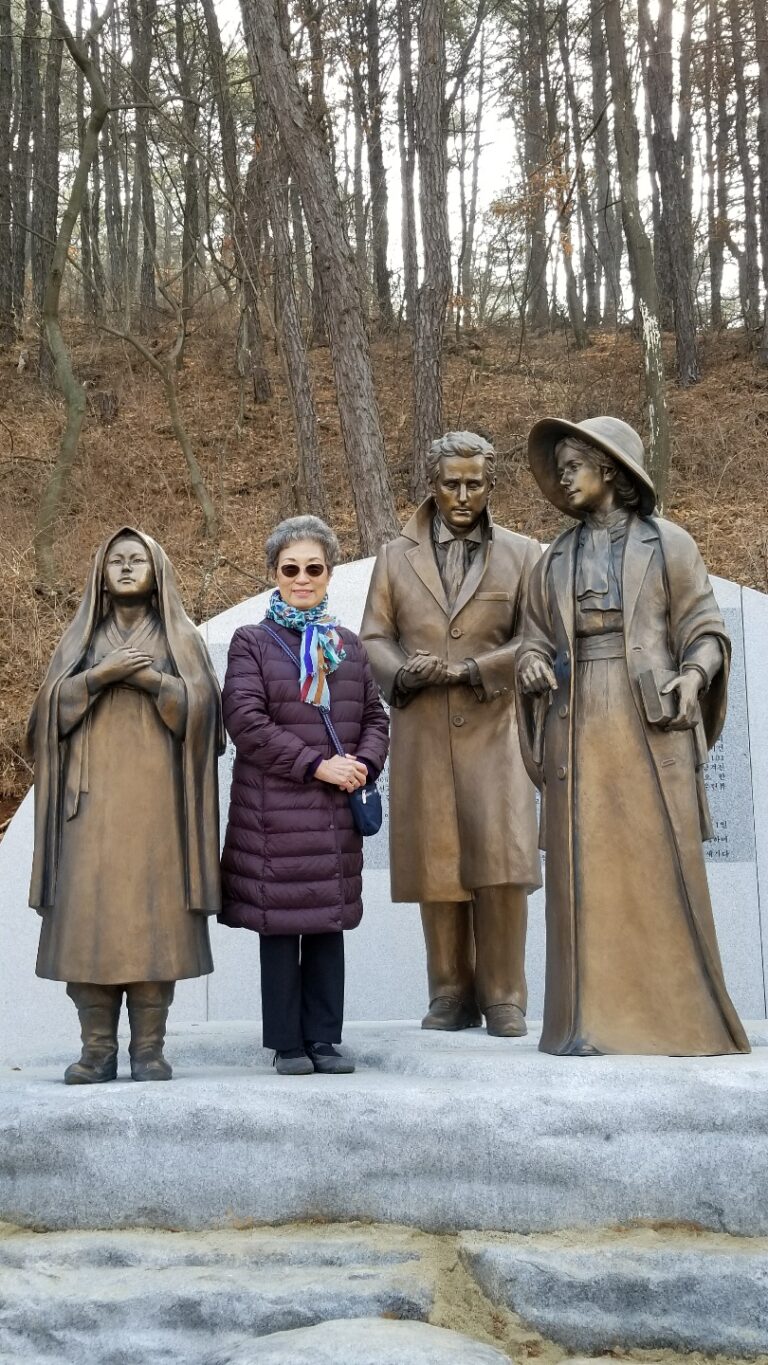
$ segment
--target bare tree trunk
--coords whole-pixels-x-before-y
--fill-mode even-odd
[[[327,520],[328,508],[320,456],[317,419],[293,278],[291,244],[289,230],[288,174],[286,165],[280,166],[274,120],[256,99],[257,126],[256,149],[248,174],[247,193],[249,200],[264,197],[267,204],[274,248],[274,278],[278,343],[293,415],[298,467],[297,488],[299,510],[312,513]]]
[[[418,266],[414,186],[415,182],[415,106],[412,67],[412,0],[397,0],[399,77],[397,106],[398,110],[398,136],[401,188],[403,278],[406,318],[410,326],[415,325]]]
[[[485,32],[481,31],[478,74],[477,81],[477,99],[473,135],[472,164],[472,173],[462,265],[461,290],[464,301],[463,324],[465,328],[471,325],[473,307],[475,252],[475,238],[479,189],[479,169],[481,154],[482,125],[484,110],[485,82]]]
[[[15,337],[15,327],[13,305],[11,237],[11,131],[13,100],[13,44],[11,24],[11,0],[0,0],[0,346],[10,345]]]
[[[25,311],[24,302],[28,237],[30,222],[30,180],[32,147],[39,141],[38,127],[40,118],[39,55],[41,13],[40,0],[25,0],[25,21],[20,50],[20,107],[12,187],[12,282],[13,308],[16,319],[17,330],[21,331]]]
[[[33,300],[36,316],[41,316],[46,285],[52,262],[57,228],[59,188],[60,104],[60,82],[63,52],[63,40],[52,15],[45,74],[44,111],[43,123],[44,131],[42,144],[36,158],[32,212],[32,224],[33,230],[31,250]],[[54,377],[55,366],[45,331],[41,329],[38,362],[39,377],[46,386],[51,386]]]
[[[43,304],[43,319],[50,348],[55,361],[58,384],[65,399],[67,415],[59,451],[39,504],[35,538],[35,556],[37,577],[40,584],[51,591],[55,586],[56,575],[53,551],[53,537],[62,497],[68,482],[76,454],[86,407],[85,391],[75,376],[61,329],[59,311],[61,290],[74,230],[87,187],[90,168],[97,151],[99,138],[109,108],[105,89],[96,65],[88,53],[89,36],[95,36],[106,21],[115,0],[108,0],[107,8],[92,27],[84,45],[77,44],[67,24],[59,0],[49,0],[51,12],[77,66],[85,74],[91,93],[91,108],[83,144],[68,201],[57,236]]]
[[[367,76],[367,100],[368,106],[367,139],[369,173],[371,194],[371,232],[374,278],[380,325],[385,330],[392,328],[394,317],[388,263],[389,233],[388,214],[388,191],[383,149],[382,132],[384,96],[381,81],[380,37],[379,28],[379,0],[366,0]]]
[[[182,237],[181,260],[181,306],[184,329],[184,338],[176,361],[178,369],[183,366],[186,340],[196,288],[197,256],[199,237],[199,210],[196,142],[198,113],[197,100],[193,98],[192,75],[187,48],[187,27],[183,0],[175,0],[175,34],[179,89],[182,101],[181,121],[183,146],[180,151],[183,167]]]
[[[303,309],[309,312],[311,308],[311,290],[307,262],[307,247],[300,193],[291,176],[289,190],[292,239],[293,239],[293,259],[298,287],[298,298],[300,317]]]
[[[522,51],[524,150],[527,186],[528,218],[528,276],[526,308],[528,325],[532,330],[546,331],[549,326],[549,303],[547,281],[549,243],[546,221],[546,201],[545,184],[547,153],[545,129],[545,113],[542,101],[542,67],[543,59],[538,0],[525,0],[520,36]]]
[[[109,288],[113,307],[119,313],[123,313],[125,297],[125,254],[126,241],[124,231],[120,181],[121,177],[119,119],[117,108],[119,101],[118,55],[119,47],[116,17],[113,12],[110,22],[110,46],[107,56],[110,111],[102,133],[102,162],[104,170],[105,220],[109,266]]]
[[[236,123],[217,14],[214,0],[202,0],[210,55],[214,78],[214,90],[221,133],[225,185],[230,207],[230,220],[238,277],[240,282],[244,315],[246,345],[254,403],[268,402],[272,391],[265,359],[265,347],[258,307],[258,244],[254,253],[254,239],[249,239],[242,211],[242,191],[238,164]]]
[[[768,20],[764,0],[754,0],[755,37],[758,68],[758,122],[757,127],[760,194],[760,220],[763,282],[766,293],[762,334],[757,353],[757,359],[761,365],[768,365]]]
[[[567,19],[567,0],[560,0],[558,15],[558,40],[570,118],[576,167],[579,212],[583,246],[583,272],[585,299],[585,328],[600,326],[600,304],[596,270],[595,230],[589,191],[589,183],[584,155],[584,142],[581,125],[581,113],[572,70]]]
[[[618,218],[618,195],[612,192],[607,83],[607,57],[603,35],[602,14],[598,5],[592,5],[590,12],[590,52],[592,76],[592,116],[595,127],[595,218],[597,225],[597,270],[602,273],[604,281],[604,295],[601,308],[601,320],[605,326],[615,326],[621,303],[621,233]],[[598,293],[600,287],[598,274]]]
[[[727,5],[730,22],[730,33],[733,58],[733,82],[736,93],[735,136],[743,188],[744,218],[745,315],[744,320],[750,347],[754,344],[760,325],[758,238],[758,215],[754,185],[754,175],[750,153],[743,27],[744,19],[739,0],[728,0]]]
[[[724,242],[719,216],[718,184],[724,176],[724,166],[720,166],[720,149],[721,127],[726,118],[723,95],[721,91],[722,77],[718,52],[719,39],[716,35],[719,28],[717,13],[717,0],[707,0],[705,49],[704,54],[704,92],[708,233],[708,248],[710,272],[710,326],[714,329],[722,328],[722,287]]]
[[[674,85],[672,59],[672,0],[660,0],[657,31],[653,30],[647,0],[639,0],[639,14],[648,54],[645,70],[645,87],[654,126],[653,143],[664,208],[662,229],[666,237],[670,270],[676,341],[677,376],[679,387],[687,388],[700,380],[693,275],[692,225],[686,216],[685,193],[685,168],[680,159],[673,126]]]
[[[419,56],[415,114],[416,149],[418,154],[423,268],[421,285],[417,292],[413,359],[414,371],[414,407],[413,446],[410,479],[410,495],[415,500],[423,496],[427,489],[426,459],[431,442],[441,435],[443,429],[442,348],[447,308],[451,289],[450,244],[447,203],[447,168],[445,114],[445,21],[443,0],[421,0],[419,23]]]
[[[345,232],[344,220],[326,141],[301,91],[289,54],[288,35],[281,36],[280,17],[273,0],[243,0],[243,15],[251,60],[260,73],[260,86],[275,118],[282,144],[301,192],[314,247],[316,266],[322,277],[322,290],[328,324],[343,439],[363,553],[370,554],[397,532],[397,518],[387,473],[357,271]]]
[[[151,97],[150,82],[152,47],[152,25],[156,10],[156,0],[128,0],[128,8],[132,53],[131,72],[134,98],[136,102],[135,125],[136,180],[134,192],[139,221],[142,227],[142,247],[139,286],[138,330],[144,335],[152,330],[156,322],[157,301],[155,279],[155,266],[157,243],[156,220],[148,141],[148,112],[146,106]]]
[[[650,432],[649,469],[657,489],[659,504],[663,506],[669,467],[669,430],[664,385],[664,368],[659,321],[659,307],[652,249],[641,216],[638,194],[637,130],[634,95],[629,74],[619,0],[604,0],[604,18],[613,92],[614,128],[617,163],[622,195],[622,209],[624,229],[637,292],[637,304],[641,317],[645,380]]]
[[[564,116],[566,121],[561,128],[558,116],[557,99],[551,80],[547,39],[548,21],[544,0],[539,0],[538,15],[540,29],[542,82],[547,119],[548,144],[550,156],[557,159],[555,168],[558,173],[558,220],[561,254],[566,283],[566,297],[569,319],[573,333],[576,349],[584,349],[590,344],[585,325],[582,304],[573,264],[573,247],[571,226],[574,204],[573,194],[575,186],[571,180],[568,153],[567,110]],[[553,291],[553,305],[555,300],[555,291]]]

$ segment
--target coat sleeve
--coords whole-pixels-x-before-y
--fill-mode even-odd
[[[727,706],[727,685],[731,652],[731,644],[702,557],[693,539],[681,528],[663,519],[656,522],[662,546],[668,594],[669,630],[673,653],[679,667],[695,665],[707,675],[708,686],[699,696],[708,747],[712,747],[722,730]]]
[[[396,684],[398,675],[406,663],[406,655],[400,644],[394,604],[392,595],[388,559],[388,546],[384,545],[377,555],[365,607],[360,634],[360,638],[366,650],[374,678],[382,694],[390,705],[402,705],[404,700]]]
[[[323,756],[319,751],[308,746],[296,735],[275,723],[269,715],[267,692],[264,679],[260,646],[247,630],[237,630],[231,641],[222,698],[225,726],[235,745],[237,754],[256,766],[297,783],[303,783],[311,765]]]
[[[535,566],[541,557],[541,548],[537,541],[531,540],[525,551],[518,588],[516,618],[513,628],[512,638],[502,646],[475,657],[474,661],[479,673],[485,700],[514,686],[514,665],[519,643],[519,634],[524,607],[526,602],[531,574]]]
[[[383,769],[389,746],[389,718],[380,700],[378,690],[368,661],[361,646],[363,658],[363,672],[364,704],[360,739],[357,748],[357,757],[366,763],[373,779],[377,777]]]

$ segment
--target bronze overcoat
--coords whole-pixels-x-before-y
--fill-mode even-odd
[[[712,836],[702,771],[707,745],[712,746],[720,734],[725,716],[730,644],[701,556],[693,540],[683,529],[662,518],[631,516],[627,529],[622,572],[623,630],[627,669],[633,700],[643,725],[655,773],[658,795],[671,828],[695,944],[712,992],[733,1039],[747,1050],[743,1030],[724,986],[700,841]],[[521,695],[518,699],[522,751],[530,775],[542,791],[541,845],[547,850],[547,981],[558,986],[547,990],[542,1049],[565,1052],[577,1026],[578,990],[574,857],[574,726],[578,724],[574,703],[574,582],[579,525],[566,531],[552,543],[532,574],[518,658],[532,650],[550,660],[559,686],[545,699]],[[668,730],[645,722],[638,676],[647,669],[676,673],[704,635],[718,638],[725,664],[701,698],[701,742],[692,731]],[[695,764],[698,811],[691,812],[690,765]],[[639,849],[638,867],[654,853]]]
[[[426,499],[397,538],[382,548],[376,560],[360,633],[380,689],[392,706],[389,809],[392,897],[395,902],[466,900],[474,888],[515,883],[533,889],[541,885],[534,790],[522,762],[516,724],[513,665],[515,642],[529,575],[541,552],[537,542],[490,524],[488,537],[469,568],[453,608],[449,609],[432,545],[433,498]],[[420,648],[453,662],[475,659],[483,685],[429,686],[404,699],[395,691],[395,681],[408,656]]]

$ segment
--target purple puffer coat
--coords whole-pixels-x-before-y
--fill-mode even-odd
[[[354,826],[346,792],[308,775],[315,759],[331,757],[335,752],[318,708],[299,700],[299,670],[260,625],[239,628],[232,638],[223,693],[224,720],[236,748],[228,823],[222,862],[223,900],[222,923],[250,928],[264,934],[324,933],[356,927],[362,916],[362,839]],[[382,770],[388,749],[388,721],[363,647],[355,633],[341,628],[346,658],[329,678],[332,723],[345,750],[366,762],[374,777]],[[286,642],[298,660],[300,635],[270,621],[268,626]]]

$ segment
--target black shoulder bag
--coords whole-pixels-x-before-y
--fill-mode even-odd
[[[365,786],[347,794],[355,827],[364,838],[379,832],[383,819],[381,796],[375,782],[368,782]],[[341,743],[330,718],[329,713],[322,708],[318,709],[335,750],[341,756],[346,756],[346,751]],[[300,661],[286,643],[266,623],[262,623],[262,627],[294,663],[300,676],[301,670]]]

